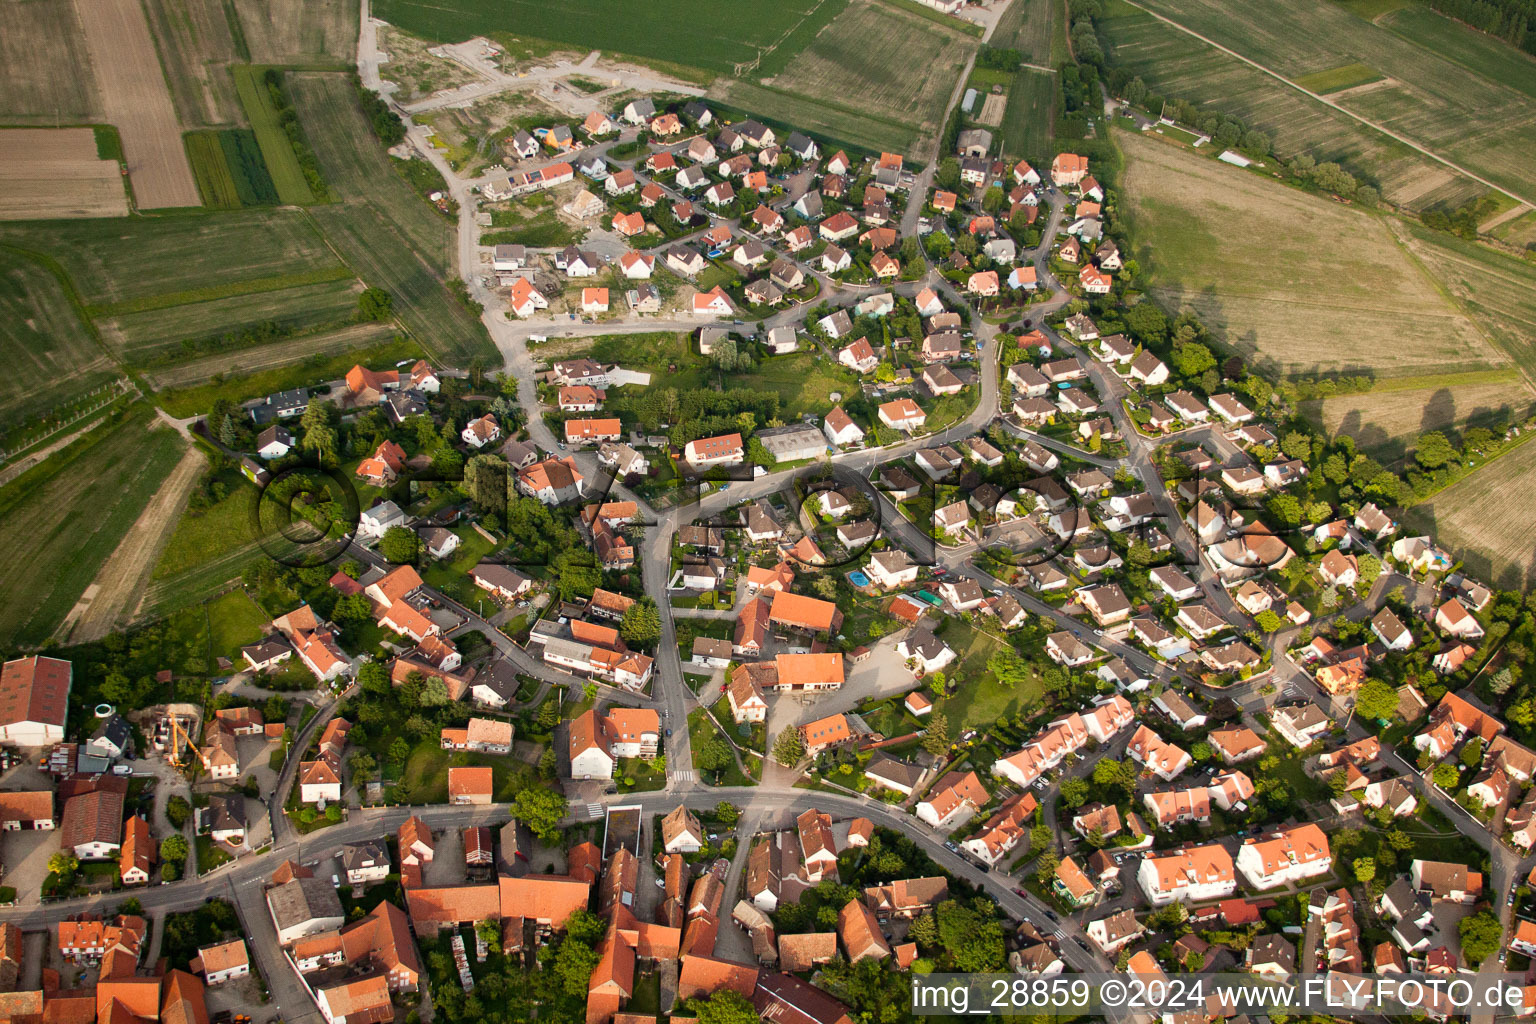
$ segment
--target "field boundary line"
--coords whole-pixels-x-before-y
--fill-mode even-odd
[[[1536,393],[1536,383],[1515,355],[1502,346],[1474,317],[1463,302],[1448,289],[1437,276],[1433,274],[1400,233],[1403,228],[1396,218],[1391,218],[1388,225],[1390,235],[1412,264],[1444,300],[1460,313],[1493,350],[1503,355],[1523,378],[1528,388]]]
[[[300,273],[278,275],[204,288],[166,293],[97,306],[86,306],[85,311],[94,318],[106,318],[130,315],[254,294],[283,291],[301,287],[335,282],[354,276],[343,262],[339,267],[317,269]]]
[[[1508,444],[1500,451],[1489,457],[1469,472],[1422,498],[1416,498],[1404,506],[1404,512],[1430,502],[1440,495],[1466,482],[1509,454],[1518,450],[1536,437],[1536,431],[1527,430]]]
[[[1528,198],[1495,183],[1484,177],[1466,169],[1409,138],[1383,126],[1299,85],[1268,67],[1172,19],[1152,10],[1136,0],[1123,0],[1127,4],[1172,27],[1234,58],[1312,99],[1404,145],[1470,179],[1526,205],[1536,205]]]

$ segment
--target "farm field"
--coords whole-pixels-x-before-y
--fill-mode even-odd
[[[772,111],[775,119],[820,137],[835,147],[853,148],[871,152],[887,151],[907,154],[917,139],[916,127],[897,120],[863,113],[855,106],[824,99],[818,99],[741,80],[732,80],[723,85],[718,84],[709,92],[712,99],[720,100],[741,111]]]
[[[200,199],[183,144],[177,116],[143,7],[134,0],[75,0],[102,101],[102,118],[119,129],[137,207],[146,209],[198,206]]]
[[[1205,44],[1121,0],[1110,0],[1103,28],[1121,65],[1142,78],[1153,91],[1239,116],[1271,137],[1276,153],[1286,160],[1304,151],[1320,161],[1332,160],[1377,182],[1384,200],[1416,210],[1444,204],[1458,206],[1487,190],[1432,160],[1220,51]],[[1296,70],[1296,74],[1326,69],[1327,61],[1319,61],[1316,67]]]
[[[293,205],[307,205],[317,201],[287,134],[278,122],[278,113],[262,75],[263,69],[249,66],[237,66],[232,69],[239,99],[253,130],[264,163],[278,196],[283,203]]]
[[[134,618],[142,601],[144,585],[207,462],[202,450],[183,445],[179,459],[105,561],[82,597],[67,616],[59,631],[74,643],[98,640]],[[156,420],[151,422],[151,431],[170,432],[170,428]]]
[[[291,94],[326,178],[342,201],[310,211],[328,241],[367,284],[390,291],[397,317],[429,349],[450,362],[495,354],[484,326],[450,292],[444,281],[450,269],[454,224],[427,204],[396,174],[365,123],[348,78],[338,74],[307,73],[290,76]]]
[[[208,340],[270,324],[287,333],[303,333],[342,325],[354,317],[361,287],[355,280],[345,279],[185,304],[103,319],[99,323],[104,341],[124,363],[140,366],[179,360],[194,351],[205,353],[216,349]],[[183,347],[182,341],[200,343]]]
[[[1000,144],[1002,151],[1013,157],[1023,157],[1039,162],[1050,154],[1055,131],[1055,80],[1052,74],[1023,67],[1016,72],[1009,90],[1007,105],[1002,123]]]
[[[1420,433],[1435,430],[1455,433],[1471,425],[1522,420],[1536,405],[1536,394],[1514,373],[1493,373],[1464,375],[1472,379],[1463,381],[1452,375],[1426,380],[1423,388],[1387,388],[1359,394],[1342,395],[1305,404],[1308,413],[1332,435],[1349,434],[1361,448],[1380,458],[1400,457]]]
[[[90,72],[90,58],[74,3],[43,0],[0,3],[0,117],[7,123],[55,124],[96,120],[102,110],[94,76]]]
[[[1462,557],[1469,573],[1496,586],[1518,589],[1530,586],[1536,579],[1536,546],[1532,545],[1530,517],[1512,512],[1528,507],[1529,495],[1536,476],[1536,446],[1527,441],[1426,502],[1413,507],[1406,514],[1407,526],[1415,531],[1431,531],[1438,542]]]
[[[112,364],[78,316],[57,279],[45,266],[5,249],[0,249],[0,357],[7,369],[0,396],[0,427],[8,427],[69,401],[116,376]]]
[[[204,206],[213,209],[238,209],[249,206],[275,205],[279,197],[267,169],[254,132],[248,129],[190,131],[186,136],[187,148]]]
[[[1116,133],[1127,160],[1123,192],[1129,204],[1134,236],[1149,245],[1141,255],[1153,293],[1172,309],[1195,311],[1228,346],[1279,375],[1364,371],[1382,378],[1508,366],[1508,358],[1483,339],[1473,323],[1435,290],[1433,281],[1402,251],[1382,220],[1279,185],[1175,145],[1129,133]]]
[[[242,38],[235,40],[237,50],[242,50],[245,59],[261,64],[350,66],[355,59],[358,34],[359,5],[351,0],[232,0]],[[381,16],[375,7],[374,17]]]
[[[240,122],[240,107],[228,66],[242,59],[237,51],[226,5],[220,0],[144,0],[144,8],[159,48],[172,99],[183,126],[187,128],[225,126]]]
[[[1397,32],[1363,20],[1325,0],[1276,0],[1256,11],[1212,0],[1149,0],[1147,7],[1293,80],[1350,63],[1367,64],[1391,84],[1340,97],[1339,104],[1527,197],[1536,192],[1536,175],[1528,158],[1536,144],[1536,63],[1503,43],[1416,8],[1390,13],[1385,20],[1403,26]],[[1453,56],[1441,55],[1447,39]]]
[[[252,374],[309,360],[369,347],[391,336],[393,328],[385,323],[358,323],[336,329],[224,352],[148,371],[145,375],[156,390],[184,388],[205,383],[218,375],[229,377]]]
[[[69,218],[74,217],[119,217],[128,215],[128,203],[118,162],[99,158],[95,134],[91,128],[11,128],[0,131],[0,220]]]
[[[938,130],[961,70],[978,45],[974,39],[953,29],[886,5],[856,1],[821,31],[769,84],[813,99],[852,104],[870,116],[908,123],[922,136]]]
[[[1496,343],[1514,358],[1529,381],[1536,382],[1536,266],[1488,248],[1412,224],[1398,224],[1393,227],[1410,252],[1416,256]]]
[[[298,275],[337,273],[342,267],[303,212],[284,210],[254,210],[185,217],[0,225],[0,242],[47,253],[63,265],[92,316],[110,316],[145,309],[217,298],[249,289],[252,283],[262,290],[288,285]]]
[[[778,57],[775,47],[802,45],[806,34],[834,19],[848,0],[781,0],[772,4],[734,5],[725,9],[713,0],[655,0],[639,5],[622,0],[570,0],[557,6],[530,0],[506,0],[493,6],[471,0],[382,0],[372,8],[374,16],[429,40],[454,43],[479,35],[514,33],[575,47],[677,63],[729,74],[740,64]]]
[[[37,645],[52,635],[138,517],[181,456],[186,443],[170,428],[147,429],[152,413],[140,405],[129,414],[94,431],[0,490],[0,593],[0,646]]]
[[[1050,0],[1012,0],[995,27],[989,45],[999,48],[1020,50],[1026,62],[1053,67],[1066,56],[1058,51],[1060,47],[1053,48],[1055,21],[1061,12],[1060,5]]]
[[[1294,79],[1297,84],[1310,91],[1320,94],[1328,94],[1383,80],[1382,76],[1369,66],[1361,63],[1352,63],[1335,68],[1311,73]]]

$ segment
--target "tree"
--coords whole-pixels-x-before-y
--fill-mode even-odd
[[[758,1024],[759,1018],[752,1002],[739,993],[729,989],[721,989],[711,994],[707,999],[695,999],[691,1001],[694,1016],[700,1024]]]
[[[956,900],[947,900],[939,904],[935,911],[940,946],[945,950],[945,958],[956,970],[969,973],[995,971],[1002,969],[1005,954],[1002,924],[997,920],[995,905],[983,898],[978,898],[969,906]]]
[[[67,851],[60,851],[51,855],[47,862],[48,869],[50,873],[61,878],[65,878],[71,876],[78,870],[79,864],[78,858],[72,853]]]
[[[451,698],[444,680],[436,675],[425,680],[422,686],[419,697],[419,706],[424,707],[438,707],[450,703]]]
[[[1080,778],[1069,778],[1062,781],[1059,792],[1063,801],[1068,808],[1075,809],[1081,806],[1086,800],[1090,791],[1088,782]]]
[[[1277,613],[1270,609],[1266,609],[1255,616],[1255,621],[1259,629],[1266,634],[1272,634],[1278,632],[1283,626],[1283,622]]]
[[[1391,719],[1398,705],[1398,695],[1391,685],[1385,681],[1377,678],[1370,678],[1363,683],[1356,694],[1355,710],[1362,718],[1374,720]]]
[[[647,596],[639,599],[624,612],[619,629],[621,636],[630,647],[643,650],[652,650],[661,637],[661,622],[658,608],[653,598]]]
[[[987,189],[983,196],[982,203],[983,209],[986,213],[995,215],[1003,209],[1008,203],[1007,193],[1000,187],[994,186]]]
[[[1482,739],[1473,736],[1463,747],[1460,753],[1459,758],[1463,766],[1470,768],[1479,764],[1482,760],[1483,748]]]
[[[534,835],[543,840],[551,841],[561,836],[560,824],[566,813],[567,807],[566,798],[560,790],[535,786],[528,786],[521,790],[514,799],[512,807],[514,817],[527,826]]]
[[[936,756],[940,756],[948,750],[950,739],[947,718],[943,713],[935,711],[930,714],[925,734],[922,739],[922,745],[927,752]]]
[[[711,735],[701,740],[693,749],[694,764],[702,771],[722,772],[732,765],[733,759],[729,746],[722,739],[715,735]]]
[[[399,564],[414,562],[418,552],[418,538],[414,532],[404,527],[395,526],[388,529],[379,543],[379,549],[384,558],[392,563]]]
[[[163,839],[160,845],[160,857],[162,861],[181,865],[186,859],[189,852],[189,845],[185,837],[179,834],[173,834]]]
[[[1437,786],[1448,791],[1454,790],[1459,785],[1460,774],[1454,765],[1446,763],[1436,764],[1433,770],[1433,780]]]
[[[1363,857],[1354,859],[1352,869],[1357,880],[1363,884],[1368,884],[1375,878],[1377,870],[1376,861],[1371,857]]]
[[[567,996],[580,997],[586,995],[591,976],[599,961],[599,954],[589,945],[579,942],[567,934],[554,958],[554,974],[560,979],[563,990]]]
[[[1490,909],[1486,908],[1461,920],[1458,927],[1463,955],[1470,966],[1476,967],[1501,947],[1502,926],[1497,916]]]
[[[166,816],[174,828],[180,829],[191,819],[192,807],[185,798],[178,795],[173,795],[168,798],[165,809]]]
[[[805,755],[806,749],[802,736],[797,728],[791,727],[781,731],[774,744],[773,753],[775,760],[785,767],[791,767],[797,764]]]
[[[1189,343],[1176,348],[1172,357],[1174,368],[1185,378],[1198,377],[1207,370],[1215,367],[1216,361],[1208,346],[1198,343]]]
[[[1361,553],[1357,558],[1357,579],[1359,584],[1368,588],[1379,578],[1383,568],[1381,561],[1378,557],[1369,553]]]
[[[1202,763],[1211,759],[1213,753],[1210,744],[1204,740],[1194,742],[1190,749],[1190,754],[1193,759]]]
[[[357,320],[367,322],[376,322],[390,319],[392,315],[392,298],[389,292],[376,287],[369,287],[359,294]]]
[[[953,157],[945,157],[939,164],[935,172],[934,181],[939,188],[953,192],[958,190],[961,183],[960,178],[960,168],[958,160]]]
[[[226,447],[233,447],[238,439],[233,418],[231,414],[226,413],[220,425],[219,441]]]
[[[1458,453],[1442,432],[1433,431],[1419,435],[1414,454],[1416,461],[1425,468],[1431,470],[1439,468],[1456,458]]]
[[[739,818],[740,812],[736,806],[728,802],[722,800],[717,804],[716,811],[716,815],[722,823],[728,826],[733,826]]]

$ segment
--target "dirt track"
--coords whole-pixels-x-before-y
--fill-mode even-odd
[[[150,575],[184,508],[188,497],[205,467],[206,458],[198,448],[190,446],[103,566],[81,600],[60,629],[74,643],[98,640],[110,633],[124,613],[131,613],[143,597]],[[154,429],[169,429],[158,424]]]
[[[142,209],[200,206],[201,201],[183,144],[180,126],[142,6],[135,0],[75,0],[95,71],[106,120],[119,129],[136,205]]]

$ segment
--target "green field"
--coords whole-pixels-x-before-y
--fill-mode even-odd
[[[1063,48],[1056,40],[1060,38],[1054,30],[1062,12],[1060,3],[1050,0],[1012,0],[995,27],[989,45],[998,48],[1019,50],[1026,62],[1054,67],[1067,58]]]
[[[1536,147],[1536,62],[1491,36],[1480,34],[1416,6],[1385,14],[1377,25],[1335,5],[1314,0],[1276,0],[1253,9],[1211,0],[1148,0],[1148,8],[1292,80],[1348,65],[1365,64],[1388,83],[1339,98],[1340,105],[1526,197],[1536,194],[1536,172],[1529,157]],[[1185,46],[1200,45],[1186,35]],[[1170,73],[1188,74],[1183,66]]]
[[[290,76],[290,92],[325,176],[341,202],[309,211],[328,241],[365,283],[391,292],[397,317],[424,346],[450,363],[496,355],[483,323],[457,300],[445,284],[451,272],[450,255],[454,245],[454,225],[423,200],[389,167],[388,158],[365,122],[350,81],[341,74],[306,73]]]
[[[289,137],[279,122],[279,116],[269,91],[262,78],[265,68],[248,65],[240,65],[232,68],[241,104],[250,123],[275,189],[282,202],[291,205],[307,205],[316,202],[316,198],[300,164]]]
[[[1319,161],[1333,160],[1377,183],[1385,200],[1416,209],[1464,203],[1486,190],[1435,161],[1255,69],[1132,6],[1110,0],[1111,16],[1100,23],[1120,65],[1144,80],[1153,92],[1240,117],[1270,136],[1276,153],[1286,159],[1305,152]],[[1291,69],[1298,76],[1358,59],[1348,54]],[[1380,31],[1340,10],[1350,33]],[[1368,63],[1385,74],[1393,73],[1373,58]]]
[[[238,659],[240,647],[256,642],[263,637],[269,618],[243,589],[235,589],[209,601],[204,605],[208,619],[210,652],[215,657],[227,657],[233,660]]]
[[[194,216],[0,224],[0,241],[48,253],[63,266],[93,316],[114,315],[163,305],[206,300],[259,288],[284,287],[296,280],[292,275],[335,274],[341,265],[304,213],[291,210],[253,210]]]
[[[226,162],[218,131],[204,130],[186,133],[185,140],[187,153],[204,207],[226,210],[237,209],[242,205],[233,176]]]
[[[0,646],[36,645],[47,639],[66,616],[180,457],[185,445],[179,435],[167,428],[146,429],[152,417],[148,408],[140,405],[131,413],[97,429],[0,490],[0,567],[0,631]]]
[[[942,22],[930,21],[887,3],[860,2],[849,5],[772,78],[720,79],[710,95],[739,110],[747,111],[822,137],[830,143],[867,151],[911,152],[918,139],[938,131],[961,70],[976,47],[976,39]]]
[[[1023,67],[1014,74],[1001,127],[1001,147],[1011,157],[1022,157],[1039,163],[1052,154],[1056,108],[1055,97],[1055,76],[1049,73]]]
[[[70,401],[116,377],[113,365],[87,327],[82,323],[58,279],[46,266],[12,251],[0,247],[0,358],[8,369],[0,389],[0,432]]]
[[[190,132],[185,135],[186,148],[204,206],[212,209],[229,210],[252,206],[275,205],[278,201],[278,194],[266,167],[254,132],[247,129],[221,129]]]
[[[382,0],[373,9],[374,16],[428,40],[457,42],[479,35],[513,34],[545,40],[583,50],[596,49],[707,69],[719,73],[732,73],[737,65],[774,57],[776,45],[793,46],[805,33],[825,24],[847,5],[847,0],[781,0],[771,3],[721,5],[713,0],[649,0],[643,4],[622,0],[571,0],[555,5],[529,0],[505,0],[492,6],[475,0]]]
[[[1367,65],[1359,63],[1354,63],[1297,77],[1294,81],[1300,86],[1314,93],[1327,94],[1382,80],[1383,76]]]
[[[339,326],[356,317],[359,286],[348,276],[343,279],[236,295],[102,319],[99,324],[105,341],[124,363],[141,366],[179,361],[192,354],[206,354],[230,343],[222,340],[245,331],[266,331],[274,336],[296,335]]]
[[[807,352],[767,358],[758,363],[751,374],[732,382],[732,386],[750,387],[754,390],[776,390],[782,398],[780,417],[786,421],[796,420],[806,413],[821,414],[833,404],[828,396],[835,392],[847,397],[858,393],[860,385],[856,374],[824,357]]]

